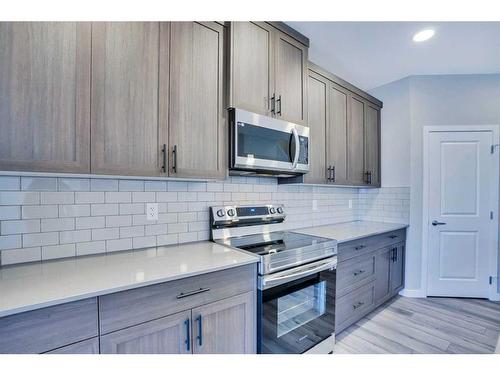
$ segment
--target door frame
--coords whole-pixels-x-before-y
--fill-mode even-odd
[[[493,145],[500,144],[500,125],[496,124],[490,125],[458,125],[436,126],[423,126],[423,170],[422,168],[423,179],[422,244],[422,254],[421,277],[422,289],[426,298],[428,295],[428,270],[429,228],[428,224],[429,208],[429,190],[430,186],[429,173],[430,159],[428,154],[431,133],[442,132],[466,132],[491,131],[493,136]],[[493,155],[496,155],[492,168],[491,173],[493,177],[490,187],[490,196],[492,200],[493,220],[490,220],[490,228],[492,235],[490,239],[490,267],[489,272],[497,282],[493,282],[489,287],[489,292],[488,299],[496,301],[500,301],[500,294],[497,290],[498,281],[497,277],[499,273],[498,264],[498,251],[499,253],[498,238],[499,232],[498,228],[499,222],[498,218],[500,211],[499,200],[500,180],[499,176],[500,160],[500,151],[499,147],[495,147]]]

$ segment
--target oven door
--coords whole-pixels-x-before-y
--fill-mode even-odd
[[[291,280],[285,277],[288,281],[275,286],[259,290],[258,317],[258,353],[293,354],[303,353],[334,334],[335,328],[335,304],[336,266],[330,261],[331,267],[312,273],[308,272],[305,276]],[[328,264],[324,260],[314,264]]]
[[[304,173],[309,169],[308,158],[308,143],[309,128],[238,109],[230,109],[231,130],[232,168],[237,169],[300,173]]]

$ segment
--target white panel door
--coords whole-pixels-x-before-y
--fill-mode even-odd
[[[429,183],[428,222],[429,228],[428,261],[428,286],[427,295],[432,296],[480,297],[489,297],[490,258],[491,237],[493,233],[490,223],[490,212],[493,208],[493,195],[490,190],[493,176],[492,169],[496,164],[490,150],[494,134],[490,131],[450,131],[448,132],[431,132],[429,136]]]

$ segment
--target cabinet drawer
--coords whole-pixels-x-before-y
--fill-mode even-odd
[[[346,291],[354,289],[363,282],[369,279],[373,279],[375,276],[375,254],[369,254],[364,256],[353,258],[347,261],[338,264],[337,273],[337,290],[338,296],[345,294]]]
[[[101,335],[124,328],[186,310],[224,298],[256,289],[256,265],[252,264],[225,270],[131,290],[107,295],[99,298],[99,306]]]
[[[0,319],[0,353],[17,353],[21,354],[30,353],[42,353],[93,337],[98,336],[98,318],[96,297],[74,302],[45,308],[5,317]]]
[[[339,244],[338,249],[338,256],[339,262],[341,262],[359,255],[366,254],[377,249],[404,241],[406,229],[401,229],[399,230],[385,233],[360,239]]]
[[[374,293],[375,291],[374,282],[372,282],[336,300],[336,335],[338,333],[360,319],[374,308]]]
[[[91,339],[85,340],[80,342],[65,346],[61,348],[50,351],[44,354],[99,354],[99,339],[96,337]]]

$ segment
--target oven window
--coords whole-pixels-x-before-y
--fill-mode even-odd
[[[326,282],[324,281],[319,283],[294,292],[277,299],[277,336],[278,338],[318,318],[326,312]]]
[[[284,132],[244,123],[238,121],[237,128],[238,156],[286,162],[291,162],[291,133]]]

